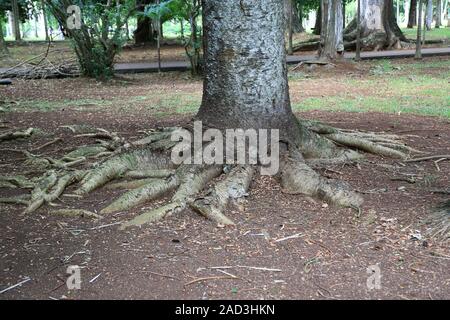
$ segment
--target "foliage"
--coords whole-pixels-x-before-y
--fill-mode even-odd
[[[113,5],[111,0],[105,1],[79,0],[46,0],[49,9],[62,27],[73,44],[81,69],[83,75],[103,80],[111,77],[114,71],[113,67],[114,57],[126,41],[126,35],[122,28],[128,18],[134,9],[131,2],[119,5]],[[73,4],[78,5],[81,10],[81,25],[80,29],[68,27],[68,15],[65,9]]]

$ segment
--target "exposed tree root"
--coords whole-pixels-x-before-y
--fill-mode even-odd
[[[317,197],[331,203],[346,207],[359,208],[362,202],[362,198],[350,189],[348,185],[342,181],[323,178],[306,164],[301,154],[296,150],[292,150],[283,162],[281,170],[281,185],[284,192],[291,194],[302,194]]]
[[[234,222],[224,215],[223,211],[225,210],[230,199],[237,199],[247,195],[253,175],[254,169],[250,166],[235,166],[230,172],[225,179],[214,185],[207,193],[205,197],[198,198],[189,205],[196,211],[207,218],[221,225],[234,225]]]
[[[191,166],[182,166],[176,171],[180,181],[180,186],[172,198],[170,203],[156,209],[148,211],[127,222],[123,223],[121,226],[121,230],[133,226],[140,226],[146,223],[154,222],[181,211],[185,208],[190,199],[203,189],[209,181],[220,175],[223,167],[215,165],[205,167],[201,166],[193,165]]]
[[[114,133],[88,126],[65,126],[79,137],[84,137],[97,139],[95,144],[81,145],[58,159],[37,155],[24,151],[28,164],[35,166],[40,170],[49,170],[39,179],[28,179],[22,176],[8,177],[0,177],[0,186],[23,188],[33,188],[30,198],[21,197],[0,199],[0,202],[27,204],[24,213],[32,213],[45,203],[50,204],[61,196],[69,185],[79,182],[75,195],[81,196],[105,185],[107,188],[128,190],[102,210],[100,214],[108,214],[129,209],[167,195],[175,190],[171,199],[167,204],[144,213],[122,224],[121,229],[153,222],[180,212],[188,207],[220,225],[234,225],[233,221],[226,216],[225,212],[230,201],[247,195],[254,173],[255,167],[238,165],[232,166],[230,171],[223,171],[230,166],[212,165],[174,165],[170,158],[170,150],[176,142],[171,141],[171,135],[175,128],[167,128],[150,132],[145,138],[128,142]],[[279,175],[283,191],[292,194],[303,194],[316,197],[333,204],[358,209],[362,202],[362,198],[341,181],[324,178],[314,171],[312,167],[323,167],[332,164],[358,161],[364,156],[354,149],[390,157],[405,159],[411,154],[420,152],[401,143],[400,136],[338,129],[313,121],[299,120],[299,137],[295,142],[287,141],[288,150],[282,149],[283,155]],[[98,219],[100,216],[76,209],[67,209],[53,212],[65,216],[91,216]],[[223,178],[215,182],[203,193],[209,182],[224,173]],[[92,160],[101,157],[106,157],[90,167],[85,166]],[[117,179],[123,179],[122,181],[109,183]]]
[[[30,197],[29,193],[25,195],[22,195],[14,197],[2,198],[0,198],[0,203],[14,204],[23,205],[28,205]]]
[[[35,131],[35,129],[33,128],[28,128],[28,129],[21,131],[13,131],[1,134],[0,135],[0,142],[4,141],[17,139],[24,138],[29,138]]]

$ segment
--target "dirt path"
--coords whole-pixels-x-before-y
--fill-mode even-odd
[[[365,194],[365,202],[360,219],[351,209],[337,209],[305,197],[282,194],[277,183],[271,178],[261,177],[254,180],[251,193],[242,207],[230,208],[229,216],[238,223],[236,229],[221,229],[188,210],[157,224],[119,233],[115,224],[157,204],[148,204],[134,210],[106,217],[98,222],[77,218],[50,217],[47,206],[26,217],[20,215],[20,207],[2,204],[0,211],[0,291],[29,277],[31,281],[0,295],[0,299],[34,298],[49,299],[106,299],[110,298],[179,299],[336,299],[379,299],[450,299],[450,246],[428,239],[419,240],[425,229],[419,222],[428,216],[433,208],[449,197],[429,191],[450,186],[450,161],[440,162],[438,171],[432,162],[402,164],[392,160],[369,156],[360,166],[340,166],[321,173],[326,176],[343,179]],[[103,110],[7,113],[2,117],[6,124],[22,127],[34,126],[55,134],[44,139],[34,139],[12,143],[2,143],[1,148],[31,149],[59,136],[64,140],[47,148],[44,152],[54,155],[62,154],[71,146],[85,143],[85,138],[72,139],[71,133],[58,126],[70,124],[88,124],[118,132],[127,137],[140,137],[139,130],[179,123],[189,118],[149,118],[130,112],[119,117],[115,111]],[[450,124],[445,120],[407,115],[329,113],[316,111],[300,115],[330,123],[337,127],[401,133],[410,145],[433,154],[450,153]],[[98,210],[121,192],[100,189],[83,199],[63,197],[55,203],[59,206]],[[26,170],[17,152],[1,151],[0,174],[14,174]],[[81,265],[81,290],[68,290],[65,284],[67,265]],[[369,290],[367,267],[378,265],[381,273],[381,289]],[[414,176],[418,182],[391,181],[391,177]],[[0,197],[15,194],[21,191],[0,188]],[[294,235],[298,237],[276,241]]]

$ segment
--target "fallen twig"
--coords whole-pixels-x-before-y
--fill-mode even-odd
[[[2,294],[6,292],[22,285],[31,280],[31,278],[27,277],[26,279],[16,284],[6,288],[0,291],[0,294]]]

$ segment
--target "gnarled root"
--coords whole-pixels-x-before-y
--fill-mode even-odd
[[[221,225],[234,225],[234,222],[224,215],[223,213],[230,199],[237,199],[247,195],[253,175],[254,169],[250,166],[235,166],[230,172],[225,179],[219,182],[207,192],[206,197],[198,198],[189,205],[196,211],[207,218]]]
[[[362,203],[362,198],[350,189],[344,182],[325,178],[321,176],[308,166],[305,162],[301,154],[296,150],[292,150],[283,162],[281,169],[281,185],[284,192],[292,194],[302,194],[317,197],[331,203],[346,207],[359,208]]]
[[[158,208],[148,211],[121,225],[120,229],[124,229],[133,226],[140,226],[146,223],[154,222],[181,211],[186,208],[187,204],[193,196],[202,190],[207,184],[210,181],[222,173],[222,166],[214,165],[209,166],[187,165],[178,167],[177,173],[180,184],[178,189],[172,198],[170,203]]]
[[[112,180],[122,176],[128,171],[133,170],[145,169],[146,170],[157,170],[170,168],[172,166],[169,158],[161,154],[152,152],[150,149],[139,149],[137,150],[125,152],[107,160],[91,171],[89,173],[83,180],[79,189],[74,193],[79,194],[84,194],[88,193]]]
[[[31,199],[27,207],[23,213],[25,214],[32,213],[40,207],[45,203],[50,203],[55,200],[60,196],[61,196],[67,186],[74,183],[79,181],[85,176],[86,172],[84,171],[78,171],[70,172],[65,174],[59,178],[54,171],[50,171],[37,185],[31,194]]]
[[[1,134],[0,135],[0,142],[4,141],[17,139],[24,138],[29,138],[35,131],[35,129],[33,128],[28,128],[28,129],[21,131],[13,131]]]

